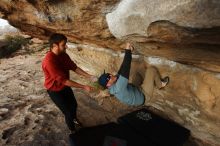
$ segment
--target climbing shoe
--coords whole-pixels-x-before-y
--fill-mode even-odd
[[[160,89],[164,88],[169,82],[169,77],[167,76],[162,79],[161,80],[162,84]]]

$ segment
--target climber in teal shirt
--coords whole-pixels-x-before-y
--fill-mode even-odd
[[[133,46],[129,43],[126,44],[125,55],[123,61],[117,75],[115,75],[115,76],[109,73],[103,73],[99,78],[99,84],[108,89],[111,95],[112,94],[113,95],[119,100],[123,103],[130,105],[136,106],[143,105],[145,102],[145,98],[150,95],[144,95],[144,94],[141,89],[135,86],[130,83],[128,83],[130,71],[132,57],[131,52],[133,50]],[[166,86],[167,82],[168,84],[169,78],[167,77],[165,77],[162,81],[159,77],[155,71],[151,67],[150,72],[152,72],[153,82],[155,79],[155,77],[160,79],[158,85],[159,83],[160,88]],[[156,73],[156,77],[155,75]]]

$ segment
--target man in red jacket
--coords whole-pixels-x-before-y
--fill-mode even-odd
[[[95,77],[87,73],[80,68],[71,60],[69,56],[66,52],[67,47],[66,45],[67,39],[64,35],[60,34],[54,34],[50,37],[49,41],[50,45],[50,51],[48,51],[45,57],[42,62],[42,68],[44,73],[45,79],[44,85],[49,95],[52,100],[60,110],[61,110],[65,117],[65,121],[69,129],[73,132],[75,131],[75,124],[77,123],[76,116],[77,103],[72,90],[71,87],[80,88],[87,91],[91,91],[92,87],[85,85],[80,84],[71,80],[70,79],[70,75],[69,71],[71,70],[89,79],[94,79]]]

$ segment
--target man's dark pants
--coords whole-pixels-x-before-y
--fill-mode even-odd
[[[75,118],[76,120],[76,115],[77,103],[75,97],[71,88],[70,87],[66,87],[60,91],[53,91],[47,90],[47,91],[49,95],[52,100],[60,110],[61,110],[65,117],[65,121],[67,125],[70,130],[75,130],[75,125],[73,121]]]

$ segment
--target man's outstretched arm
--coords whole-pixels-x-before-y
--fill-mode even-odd
[[[85,77],[89,79],[94,82],[97,81],[97,77],[94,76],[89,74],[80,68],[78,66],[75,71],[76,73]]]
[[[71,87],[79,88],[83,89],[87,91],[91,91],[92,89],[93,88],[87,85],[83,85],[78,83],[71,80],[66,80],[64,83],[64,85]]]
[[[121,75],[126,78],[129,79],[130,69],[132,57],[131,50],[132,52],[133,48],[130,43],[128,43],[126,44],[125,55],[123,61],[120,68],[118,72],[119,75]]]

